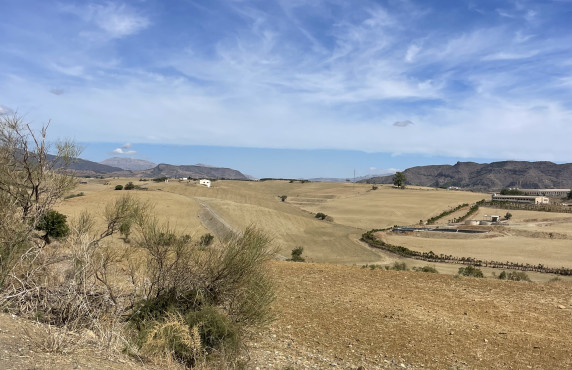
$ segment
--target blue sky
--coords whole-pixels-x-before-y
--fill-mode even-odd
[[[355,168],[358,175],[426,164],[454,163],[458,160],[490,161],[507,159],[570,162],[572,129],[572,1],[487,1],[441,0],[437,1],[239,0],[162,0],[94,1],[0,0],[0,113],[18,112],[36,128],[51,119],[49,136],[73,139],[85,146],[83,158],[100,161],[111,156],[126,156],[176,164],[204,163],[232,167],[258,177],[349,177]]]

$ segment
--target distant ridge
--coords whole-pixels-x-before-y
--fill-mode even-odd
[[[160,164],[153,168],[145,171],[138,172],[141,176],[157,178],[167,176],[165,177],[179,178],[184,177],[197,178],[222,179],[245,180],[250,180],[247,176],[236,170],[228,168],[197,166],[199,165],[182,165],[178,166],[167,164]]]
[[[403,171],[407,179],[407,184],[432,187],[442,187],[455,186],[468,189],[486,191],[493,191],[508,187],[529,188],[563,188],[567,189],[572,187],[572,163],[564,164],[557,164],[546,161],[535,162],[517,161],[501,161],[488,164],[481,164],[473,162],[458,162],[454,165],[436,165],[412,167]],[[379,184],[391,184],[393,175],[387,175],[360,181],[364,183]]]
[[[127,170],[116,166],[112,166],[82,159],[76,158],[68,168],[73,171],[76,176],[100,176],[143,177],[154,178],[161,177],[182,178],[180,177],[195,178],[224,179],[241,180],[250,180],[250,178],[239,171],[234,169],[208,166],[192,165],[183,165],[179,166],[167,164],[160,164],[145,170]],[[51,155],[48,157],[52,160],[57,157]]]
[[[129,158],[114,157],[110,158],[98,163],[102,164],[120,168],[124,170],[130,170],[134,171],[151,169],[158,165],[154,163],[149,161],[139,159]]]

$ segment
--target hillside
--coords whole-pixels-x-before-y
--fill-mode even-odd
[[[175,178],[185,177],[198,178],[222,179],[243,180],[248,180],[250,179],[239,171],[233,169],[207,166],[193,165],[182,165],[178,166],[167,164],[160,164],[153,168],[139,173],[142,176],[156,178],[165,176]]]
[[[114,157],[110,158],[98,163],[106,165],[120,168],[124,170],[131,170],[136,171],[141,170],[145,170],[153,168],[157,165],[152,162],[144,160],[131,158],[126,158]]]
[[[482,164],[471,162],[458,162],[454,165],[437,165],[413,167],[403,171],[407,178],[407,184],[432,187],[438,187],[457,186],[463,188],[478,190],[497,190],[510,187],[529,188],[572,188],[572,164],[557,164],[549,162],[503,161],[486,164]],[[375,177],[361,182],[376,184],[392,184],[392,175],[387,176]]]
[[[76,176],[97,176],[130,177],[148,177],[152,178],[163,177],[179,178],[181,177],[241,180],[251,180],[248,176],[244,175],[240,171],[228,168],[215,167],[206,165],[178,165],[162,164],[156,165],[151,162],[127,158],[111,158],[100,163],[82,159],[77,157],[69,167]],[[52,161],[56,156],[50,155],[49,157]]]

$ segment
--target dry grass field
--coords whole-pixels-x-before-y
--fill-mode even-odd
[[[280,256],[287,257],[294,247],[303,245],[307,261],[319,263],[270,262],[270,271],[276,287],[276,301],[271,305],[276,319],[268,327],[253,329],[248,336],[248,368],[259,369],[313,368],[382,369],[410,368],[414,369],[543,368],[571,368],[572,281],[568,277],[553,282],[554,274],[528,273],[534,283],[455,277],[459,264],[431,263],[441,274],[363,268],[359,265],[406,262],[409,267],[429,265],[423,261],[411,260],[369,247],[359,240],[363,232],[396,224],[413,225],[452,207],[486,198],[486,194],[418,188],[402,190],[383,185],[376,190],[365,184],[329,183],[215,181],[210,189],[191,182],[160,183],[133,181],[148,190],[115,191],[115,184],[123,185],[134,179],[88,180],[71,193],[84,195],[64,200],[57,209],[72,218],[86,210],[100,216],[106,204],[126,194],[152,204],[158,217],[183,233],[198,237],[208,232],[220,236],[228,229],[239,231],[252,224],[271,235]],[[513,217],[506,225],[492,228],[488,234],[472,235],[429,233],[405,234],[383,233],[384,240],[416,250],[496,260],[572,267],[572,215],[512,210]],[[58,353],[49,342],[54,337],[45,333],[53,329],[22,322],[8,315],[0,315],[0,368],[151,368],[145,364],[116,355],[110,356],[87,342],[78,342],[69,353]],[[507,211],[482,207],[472,219],[484,219],[493,214],[504,215]],[[334,221],[318,220],[313,216],[317,212],[327,213]],[[482,268],[487,278],[501,271]],[[115,237],[113,244],[120,248],[124,240]],[[466,209],[446,217],[460,217]],[[48,341],[34,339],[35,333]],[[279,195],[288,195],[284,203]]]
[[[403,190],[384,185],[373,191],[371,185],[347,183],[307,183],[283,181],[246,182],[242,181],[215,181],[210,189],[191,181],[162,183],[147,181],[133,181],[137,185],[149,189],[145,191],[114,191],[115,184],[124,184],[134,179],[114,179],[109,181],[88,179],[86,184],[80,184],[73,193],[84,192],[84,196],[65,200],[59,207],[60,211],[72,218],[84,209],[99,215],[106,203],[126,193],[154,205],[156,214],[183,233],[198,237],[208,231],[220,237],[226,230],[241,230],[250,225],[255,225],[272,236],[280,257],[288,258],[292,249],[298,246],[304,247],[304,257],[311,262],[347,264],[389,264],[401,260],[411,266],[424,266],[424,262],[405,259],[367,246],[359,240],[362,233],[373,228],[383,228],[395,225],[413,225],[463,203],[471,203],[488,198],[488,194],[417,187],[413,187]],[[535,264],[541,263],[551,267],[572,267],[572,215],[529,211],[511,211],[514,217],[504,226],[484,235],[455,235],[435,233],[419,233],[408,235],[389,233],[384,235],[385,241],[420,251],[430,251],[462,257]],[[491,215],[503,215],[508,211],[481,207],[471,219],[486,219]],[[456,265],[438,264],[439,272],[455,274],[458,269]],[[454,217],[461,217],[466,211],[466,207],[436,222],[441,226]],[[333,221],[323,221],[313,217],[318,211],[333,217]],[[541,281],[549,279],[545,274],[531,274],[534,280]],[[281,194],[288,196],[284,203],[280,199]]]

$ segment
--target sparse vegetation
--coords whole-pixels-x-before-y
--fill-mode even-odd
[[[458,275],[462,276],[475,277],[480,278],[484,278],[484,275],[481,269],[475,267],[475,266],[470,265],[465,267],[460,267],[458,271]]]
[[[157,178],[153,178],[152,181],[157,182],[164,182],[170,178],[166,177],[159,177]]]
[[[424,266],[422,267],[413,267],[413,270],[419,272],[434,273],[438,273],[438,271],[435,267],[429,266]]]
[[[317,212],[319,213],[316,213],[315,218],[322,219],[320,220],[325,220],[328,216],[325,214],[321,212]]]
[[[65,170],[79,154],[78,148],[70,142],[61,142],[54,145],[57,153],[54,157],[49,157],[48,152],[49,147],[46,140],[47,126],[42,127],[37,133],[17,115],[0,115],[0,210],[0,281],[0,291],[6,289],[6,281],[16,265],[25,262],[29,253],[45,246],[46,240],[38,238],[34,231],[39,223],[52,206],[76,185],[76,179],[66,174]]]
[[[305,258],[302,257],[302,255],[304,248],[300,246],[298,246],[291,251],[291,258],[287,260],[289,261],[298,262],[305,262]]]
[[[405,262],[393,262],[395,263],[391,266],[385,266],[386,271],[387,270],[404,271],[409,271],[409,269],[406,264]]]
[[[278,197],[280,198],[282,202],[285,202],[286,198],[287,200],[287,195],[282,195]]]
[[[64,197],[64,199],[71,199],[76,197],[80,197],[85,195],[84,192],[80,192],[76,194],[70,194]]]
[[[129,182],[124,186],[124,190],[131,190],[135,189],[135,184],[134,186],[133,182]]]
[[[203,247],[207,247],[207,246],[211,245],[214,240],[214,236],[210,233],[206,233],[201,236],[199,241],[199,245]]]
[[[531,281],[528,275],[523,271],[510,271],[507,273],[506,271],[502,271],[499,275],[499,279],[503,280],[520,281],[524,281],[531,282]]]

